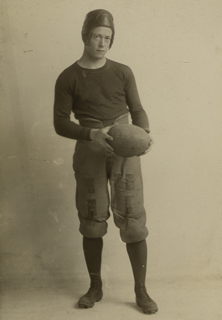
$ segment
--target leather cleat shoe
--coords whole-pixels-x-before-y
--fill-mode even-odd
[[[92,287],[94,286],[90,287],[87,293],[80,298],[78,302],[78,306],[81,308],[89,308],[93,307],[95,302],[97,302],[101,300],[103,295],[103,292],[101,287]]]
[[[135,288],[136,298],[136,302],[139,307],[141,307],[143,312],[147,314],[153,314],[157,312],[158,310],[157,304],[150,298],[148,294],[144,285],[140,285],[142,286],[136,286]]]

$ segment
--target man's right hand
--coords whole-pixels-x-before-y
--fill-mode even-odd
[[[103,146],[106,150],[110,152],[114,152],[114,149],[107,143],[106,139],[109,140],[113,140],[113,137],[107,134],[107,133],[111,127],[111,126],[100,129],[91,129],[90,134],[90,138],[91,140],[96,142]]]

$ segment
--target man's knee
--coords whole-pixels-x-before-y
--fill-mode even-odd
[[[102,238],[107,232],[108,226],[106,221],[89,220],[89,219],[84,218],[79,215],[80,225],[79,230],[82,235],[89,238]]]
[[[134,243],[139,242],[146,239],[149,233],[147,228],[148,227],[144,226],[141,228],[136,228],[136,229],[132,227],[128,226],[129,227],[125,230],[120,230],[120,236],[122,241],[126,243]]]

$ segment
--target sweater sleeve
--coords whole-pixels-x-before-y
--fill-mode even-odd
[[[70,82],[66,80],[65,76],[60,75],[57,80],[55,85],[54,108],[54,127],[57,134],[67,138],[79,140],[90,140],[90,133],[91,129],[89,128],[83,127],[76,123],[71,120],[71,115],[73,104],[73,94]]]
[[[144,129],[149,133],[150,131],[149,126],[149,122],[148,117],[146,113],[141,104],[134,75],[130,68],[129,71],[126,88],[126,99],[127,103],[132,119],[132,123]]]

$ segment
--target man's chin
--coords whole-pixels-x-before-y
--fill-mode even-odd
[[[99,59],[97,60],[105,58],[105,54],[102,55],[100,54],[98,55],[97,56],[96,54],[95,59]]]

